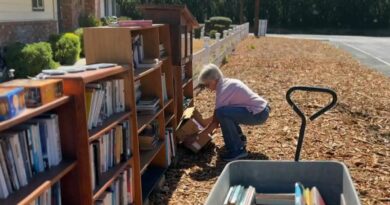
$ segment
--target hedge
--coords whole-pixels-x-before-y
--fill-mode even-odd
[[[34,76],[40,73],[44,69],[53,69],[59,66],[54,60],[53,62],[52,50],[50,44],[46,42],[40,42],[38,43],[27,44],[17,43],[12,43],[6,47],[5,58],[6,63],[9,68],[15,69],[15,77],[20,78],[25,78],[28,76]]]

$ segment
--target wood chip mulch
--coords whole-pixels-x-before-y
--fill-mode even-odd
[[[363,204],[371,205],[390,204],[390,79],[362,65],[347,53],[325,42],[306,40],[297,40],[278,38],[257,38],[249,37],[239,44],[222,69],[226,77],[237,78],[244,82],[256,92],[265,97],[270,103],[272,110],[270,117],[266,124],[262,126],[242,126],[248,138],[248,144],[247,148],[250,153],[249,159],[278,160],[293,160],[296,146],[300,120],[288,105],[285,99],[285,92],[292,86],[298,85],[321,86],[332,88],[337,92],[339,99],[337,106],[331,111],[312,122],[309,122],[301,155],[301,159],[308,160],[337,160],[345,163],[349,169]],[[161,191],[153,194],[150,201],[154,204],[203,204],[216,180],[226,164],[218,158],[218,154],[223,148],[223,140],[219,129],[213,144],[197,155],[183,149],[180,150],[180,159],[175,167],[170,168],[166,175],[166,181]],[[303,94],[295,93],[294,98],[306,113],[313,113],[329,101],[329,96],[317,94]],[[211,116],[214,105],[214,93],[205,90],[196,97],[196,106],[205,117]]]

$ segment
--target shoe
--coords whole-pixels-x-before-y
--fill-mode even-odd
[[[229,161],[228,162],[240,159],[247,157],[248,155],[247,151],[244,149],[242,149],[236,152],[229,152],[220,158],[225,161]]]

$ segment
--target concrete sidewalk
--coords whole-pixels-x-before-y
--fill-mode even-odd
[[[309,39],[316,40],[327,41],[337,47],[345,50],[352,54],[356,58],[361,62],[369,67],[377,70],[381,72],[385,75],[390,77],[390,37],[378,37],[356,36],[349,36],[327,35],[312,35],[290,34],[285,35],[273,34],[269,34],[266,36],[273,37],[280,37],[300,39]]]

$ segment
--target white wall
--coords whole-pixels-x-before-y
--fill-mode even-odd
[[[57,0],[44,0],[44,11],[32,11],[32,0],[0,0],[0,22],[26,21],[43,20],[57,20]]]

